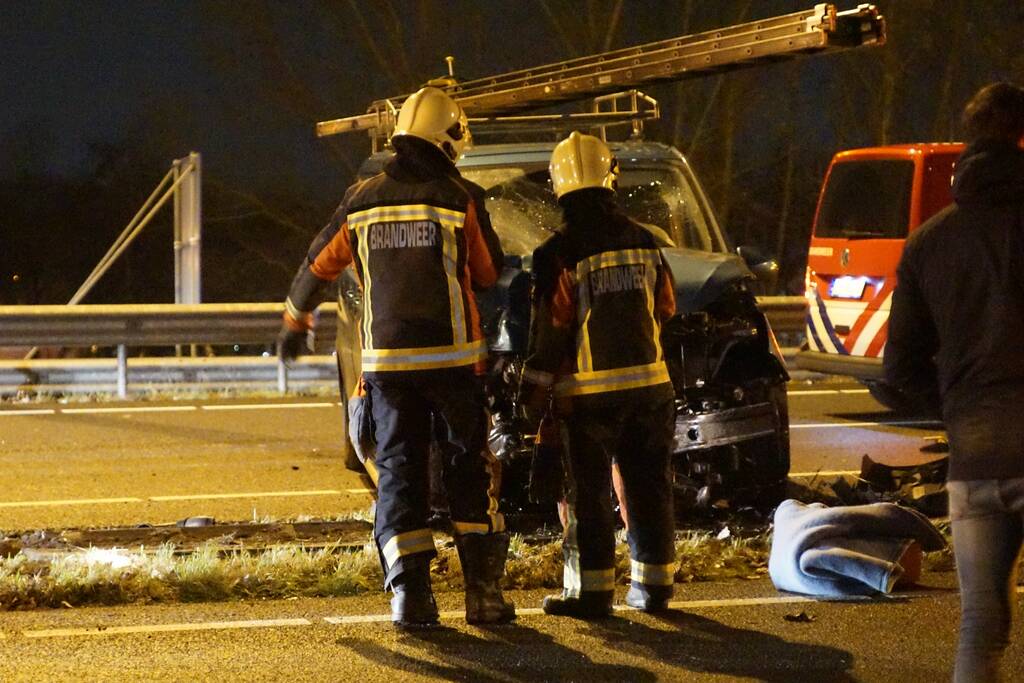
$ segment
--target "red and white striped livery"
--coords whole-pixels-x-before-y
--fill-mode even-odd
[[[896,270],[906,238],[913,230],[952,201],[950,189],[953,166],[964,146],[958,143],[924,143],[849,150],[837,154],[830,165],[818,203],[808,255],[805,294],[808,300],[806,348],[796,357],[800,368],[854,377],[870,385],[882,379],[882,365],[891,300],[896,283]]]

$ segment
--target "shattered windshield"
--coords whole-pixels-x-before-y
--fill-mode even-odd
[[[460,169],[463,176],[486,189],[486,204],[492,223],[507,254],[527,255],[561,225],[561,213],[552,190],[547,167],[539,165],[505,165],[490,167],[472,167]],[[713,232],[701,203],[690,185],[678,169],[670,166],[625,167],[621,171],[617,196],[627,213],[638,221],[656,226],[667,232],[677,245],[705,251],[719,251],[723,249]]]

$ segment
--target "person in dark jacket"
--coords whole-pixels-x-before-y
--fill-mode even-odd
[[[961,588],[962,612],[955,681],[999,681],[999,661],[1008,642],[1013,605],[1012,578],[1024,535],[1024,362],[1024,89],[1009,83],[995,83],[980,90],[965,107],[964,120],[968,144],[956,165],[952,190],[955,203],[930,219],[908,239],[897,273],[884,358],[886,380],[923,408],[941,414],[949,436],[950,460],[948,491],[956,560]]]
[[[385,575],[385,588],[392,590],[392,620],[399,626],[436,624],[439,616],[430,586],[429,563],[436,553],[428,523],[429,452],[437,418],[443,421],[447,437],[443,472],[455,538],[465,578],[467,620],[471,623],[503,623],[515,618],[514,606],[503,598],[500,587],[509,541],[498,506],[499,464],[486,448],[487,420],[480,377],[487,352],[473,290],[494,285],[504,258],[483,204],[483,189],[463,179],[454,164],[468,136],[465,113],[441,89],[426,87],[404,101],[392,140],[396,153],[382,173],[350,187],[331,221],[314,241],[290,289],[279,343],[280,355],[287,361],[299,353],[310,325],[314,294],[322,282],[332,281],[353,263],[363,291],[361,370],[374,425],[378,490],[374,533]]]
[[[547,614],[594,618],[611,614],[614,583],[614,514],[611,498],[611,460],[619,467],[630,518],[631,584],[626,603],[649,612],[665,609],[674,589],[675,561],[670,456],[675,420],[674,395],[660,344],[660,324],[675,312],[672,280],[651,232],[625,215],[613,201],[618,166],[609,148],[599,138],[574,132],[554,149],[550,167],[554,190],[564,211],[565,227],[534,252],[534,314],[528,353],[523,374],[523,402],[536,411],[551,391],[563,422],[567,452],[567,511],[563,545],[564,562],[563,593],[546,597],[542,607]]]

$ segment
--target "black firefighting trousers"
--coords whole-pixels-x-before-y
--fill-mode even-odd
[[[447,444],[443,446],[443,481],[447,491],[451,520],[456,534],[483,534],[504,531],[504,520],[497,507],[500,484],[500,464],[487,449],[487,420],[482,386],[470,367],[442,370],[369,374],[365,377],[377,445],[375,463],[378,473],[378,494],[374,533],[385,574],[385,588],[390,588],[406,569],[436,555],[432,534],[427,525],[429,510],[429,452],[433,436],[432,415],[441,418],[447,427]]]
[[[576,406],[563,427],[567,446],[567,522],[563,538],[564,570],[564,594],[569,597],[578,597],[583,592],[608,592],[614,589],[615,516],[611,495],[611,458],[616,460],[621,474],[629,516],[628,540],[631,556],[631,580],[657,594],[670,593],[675,574],[674,525],[670,463],[675,417],[673,400],[655,403],[634,402],[596,409]]]

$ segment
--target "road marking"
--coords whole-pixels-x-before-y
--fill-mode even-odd
[[[22,410],[6,410],[0,411],[0,416],[14,416],[37,415],[51,415],[57,412],[53,409],[24,409]]]
[[[125,497],[121,498],[78,499],[32,501],[20,501],[0,502],[0,508],[29,507],[45,507],[79,505],[110,504],[121,503],[143,503],[144,499],[133,497]]]
[[[160,632],[179,632],[234,629],[315,626],[314,622],[306,618],[280,618],[255,620],[156,624],[125,626],[23,630],[22,636],[29,638],[89,637]],[[821,599],[809,596],[795,595],[680,601],[671,601],[668,606],[673,609],[705,609],[824,602],[884,603],[888,601],[938,597],[949,593],[930,591],[898,592],[885,597],[864,596],[854,596],[838,599]],[[321,617],[323,622],[334,625],[380,623],[391,623],[391,614],[365,614]],[[443,611],[438,615],[443,621],[465,619],[465,611]],[[542,608],[520,608],[516,610],[516,616],[535,616],[543,614]],[[622,612],[637,611],[625,605],[615,605],[614,610]],[[0,639],[5,636],[0,631]]]
[[[137,406],[135,407],[118,407],[96,408],[65,408],[61,409],[61,413],[72,414],[109,413],[146,413],[169,412],[185,412],[198,410],[196,406]]]
[[[148,500],[156,502],[194,500],[205,500],[272,497],[341,495],[341,490],[307,490],[305,491],[280,491],[266,492],[199,494],[156,496],[151,496]]]
[[[304,491],[284,491],[180,495],[154,496],[146,498],[134,497],[25,501],[8,501],[0,502],[0,508],[43,507],[108,504],[180,501],[197,500],[240,499],[248,498],[322,496],[341,495],[343,491],[337,490],[308,490]],[[346,489],[344,493],[355,494],[363,494],[372,493],[372,489]]]
[[[828,471],[822,470],[824,471],[802,472],[790,473],[789,477],[804,477],[827,476],[835,476],[858,475],[860,474],[860,470],[844,470]]]
[[[822,395],[835,395],[839,394],[839,390],[833,389],[823,389],[819,390],[791,390],[787,391],[787,396],[799,396]]]
[[[333,402],[314,402],[310,403],[293,403],[271,404],[240,404],[218,405],[206,405],[200,406],[202,410],[216,411],[235,410],[287,409],[330,408],[336,407]]]
[[[95,636],[160,632],[171,632],[279,627],[302,626],[311,626],[312,622],[305,618],[292,618],[290,619],[276,619],[191,623],[181,623],[83,628],[28,630],[21,632],[25,637],[32,638]]]
[[[869,394],[871,390],[864,388],[858,389],[841,389],[838,391],[842,394]]]
[[[942,422],[934,420],[897,420],[895,421],[875,421],[835,423],[816,423],[790,424],[790,429],[817,429],[840,428],[854,428],[896,426],[942,426]]]

